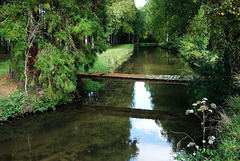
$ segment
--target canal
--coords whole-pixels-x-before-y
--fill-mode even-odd
[[[197,139],[199,134],[199,122],[193,117],[183,115],[186,109],[188,109],[195,100],[195,91],[190,85],[180,84],[172,84],[126,81],[98,80],[104,86],[100,89],[83,94],[81,101],[72,104],[59,107],[54,111],[50,111],[38,114],[30,115],[20,119],[14,119],[11,124],[1,127],[0,132],[0,160],[47,160],[51,161],[66,160],[99,161],[164,161],[173,160],[179,150],[186,150],[187,140],[182,145],[180,149],[177,148],[177,143],[183,136],[172,132],[172,131],[185,132]],[[178,54],[154,47],[135,48],[134,55],[116,71],[120,73],[141,74],[181,74],[189,70],[181,63],[182,59]],[[146,111],[146,114],[140,114],[136,111],[133,115],[128,112],[132,110],[141,109]],[[155,111],[156,115],[147,114],[148,110]]]

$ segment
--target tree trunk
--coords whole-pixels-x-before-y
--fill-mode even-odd
[[[169,41],[169,36],[167,32],[165,42],[168,43]]]
[[[88,40],[88,38],[85,34],[85,46],[87,46]]]
[[[92,36],[91,43],[91,49],[94,49],[95,45],[94,47],[94,36]]]

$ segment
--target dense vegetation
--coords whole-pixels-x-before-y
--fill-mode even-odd
[[[137,11],[133,0],[120,1],[122,0],[78,1],[74,0],[68,1],[55,1],[39,0],[31,1],[27,0],[21,1],[8,0],[6,1],[1,1],[0,12],[1,29],[0,34],[2,38],[10,41],[11,51],[10,69],[9,76],[16,80],[25,82],[25,92],[28,97],[30,90],[40,90],[44,91],[44,99],[51,100],[56,103],[62,103],[70,101],[74,98],[77,84],[76,72],[82,69],[87,71],[92,67],[97,57],[97,53],[101,53],[109,47],[108,42],[113,45],[113,36],[120,32],[122,37],[126,36],[133,41],[135,35],[139,40],[141,32],[136,32],[135,22],[137,17],[136,15]]]
[[[239,129],[236,127],[239,127],[239,96],[234,96],[240,92],[239,88],[239,84],[234,77],[240,73],[240,30],[239,26],[240,22],[240,1],[232,0],[222,0],[218,1],[212,0],[201,0],[179,1],[149,0],[147,6],[147,14],[146,18],[150,24],[147,27],[149,33],[150,30],[160,44],[175,44],[183,57],[186,63],[194,68],[197,75],[199,76],[195,83],[200,89],[198,92],[198,99],[206,97],[213,102],[222,107],[217,110],[211,118],[216,122],[206,129],[214,128],[217,124],[218,128],[213,131],[217,136],[218,148],[214,151],[210,150],[213,146],[201,149],[197,149],[194,153],[189,155],[183,153],[179,160],[200,160],[205,159],[214,160],[239,160]],[[229,110],[226,104],[226,100],[232,100],[227,102],[231,104],[230,112],[226,115],[221,109]],[[229,99],[230,96],[236,97]],[[202,127],[204,131],[206,127]]]
[[[203,4],[199,10],[198,14],[193,18],[188,27],[188,32],[181,38],[180,47],[180,51],[181,53],[189,64],[195,64],[197,73],[203,78],[204,78],[205,82],[199,81],[200,85],[205,89],[201,91],[201,96],[206,96],[211,99],[215,99],[215,102],[220,103],[224,101],[229,95],[233,95],[234,93],[239,92],[237,89],[236,84],[234,84],[234,77],[240,70],[240,57],[239,53],[240,49],[239,44],[240,36],[239,19],[240,15],[240,11],[238,7],[240,4],[238,1],[226,1],[224,0],[220,2],[213,1],[209,1]]]
[[[0,100],[0,121],[6,120],[11,116],[15,116],[27,112],[42,111],[70,101],[76,96],[77,80],[77,72],[81,71],[104,72],[112,72],[121,62],[120,57],[113,52],[100,56],[110,45],[148,41],[156,41],[160,44],[176,45],[188,64],[193,66],[200,77],[195,84],[200,86],[199,98],[206,97],[220,105],[229,97],[239,93],[239,86],[234,79],[235,75],[239,74],[240,68],[240,7],[240,1],[234,0],[170,0],[149,0],[144,8],[137,9],[134,5],[134,0],[84,0],[80,1],[74,0],[63,1],[53,0],[23,0],[19,1],[11,0],[0,0],[0,37],[10,42],[11,54],[9,76],[19,81],[24,81],[24,93],[18,91],[6,98]],[[239,131],[234,127],[239,127],[239,97],[232,99],[232,108],[235,113],[230,113],[230,118],[224,120],[221,126],[224,131],[221,135],[223,139],[218,148],[219,159],[225,156],[233,160],[240,159],[235,157],[239,155]],[[0,76],[6,73],[8,66],[8,62],[1,62]],[[106,66],[101,65],[103,61]],[[229,152],[223,151],[227,148]]]

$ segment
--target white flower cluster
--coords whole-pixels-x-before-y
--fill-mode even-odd
[[[208,136],[208,142],[209,144],[213,144],[216,138],[213,136]]]
[[[185,114],[188,115],[195,112],[194,111],[193,109],[188,110],[190,109],[186,110]]]
[[[203,98],[202,101],[197,101],[197,102],[192,104],[193,108],[194,109],[189,109],[185,111],[186,115],[188,115],[192,113],[195,113],[195,111],[203,112],[205,111],[209,111],[209,113],[213,113],[213,110],[211,109],[215,109],[217,108],[216,104],[212,103],[211,103],[209,108],[206,104],[206,103],[208,100],[207,98]],[[200,108],[196,109],[196,108],[199,104]]]

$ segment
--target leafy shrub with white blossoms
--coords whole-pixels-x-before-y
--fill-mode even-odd
[[[209,117],[209,115],[213,113],[217,109],[217,105],[213,103],[212,102],[209,106],[207,103],[208,99],[207,98],[203,98],[202,101],[196,101],[198,102],[192,104],[192,109],[187,109],[185,113],[187,115],[193,114],[197,116],[201,121],[202,131],[202,148],[199,148],[199,144],[198,146],[192,137],[191,137],[187,134],[183,132],[175,132],[173,133],[183,134],[187,135],[181,139],[178,143],[177,145],[178,147],[181,145],[181,141],[187,138],[190,138],[191,140],[192,141],[188,143],[187,147],[192,149],[194,153],[190,154],[185,153],[187,152],[182,151],[175,159],[176,160],[204,160],[208,160],[213,157],[213,152],[209,149],[206,148],[206,144],[213,145],[214,142],[216,138],[215,136],[210,136],[206,137],[206,131],[207,127],[206,126],[206,122]]]

